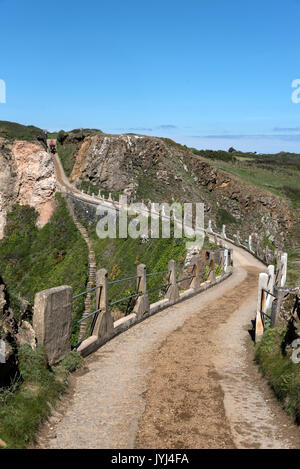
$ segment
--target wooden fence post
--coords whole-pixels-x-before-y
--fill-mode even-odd
[[[214,252],[210,252],[209,261],[209,267],[210,271],[207,280],[214,282],[216,278],[215,271],[215,256]]]
[[[168,289],[166,294],[166,298],[168,299],[170,303],[174,303],[179,297],[179,293],[178,286],[176,282],[176,264],[174,260],[170,260],[168,264],[168,274],[169,284]]]
[[[140,263],[137,267],[137,291],[142,294],[138,298],[135,306],[133,312],[135,312],[137,315],[138,320],[142,319],[145,315],[149,314],[150,310],[149,298],[146,292],[147,291],[146,280],[146,265]]]
[[[193,267],[192,274],[194,277],[192,280],[191,284],[191,288],[195,289],[193,290],[197,290],[199,289],[201,284],[200,257],[201,256],[197,255],[192,258]]]
[[[257,309],[256,315],[255,332],[255,343],[259,342],[263,336],[264,330],[264,315],[262,314],[266,312],[266,294],[265,290],[267,289],[268,281],[268,273],[260,273],[259,276],[258,286]]]
[[[112,337],[114,329],[112,316],[109,310],[108,305],[108,274],[106,269],[101,269],[96,272],[96,285],[100,287],[96,291],[96,309],[101,309],[96,319],[92,334],[97,336],[100,343],[104,343]]]

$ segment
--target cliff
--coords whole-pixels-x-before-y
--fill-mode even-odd
[[[190,202],[204,202],[207,218],[211,218],[216,224],[227,224],[229,233],[239,230],[245,238],[251,233],[256,233],[274,240],[283,241],[287,239],[289,230],[293,227],[295,220],[291,207],[288,201],[269,192],[247,184],[228,173],[214,166],[209,160],[194,154],[187,148],[167,139],[135,135],[113,135],[103,134],[86,137],[74,155],[74,164],[70,178],[79,185],[83,180],[96,188],[114,193],[119,192],[127,193],[132,200],[150,200],[156,202],[169,202],[173,201]]]
[[[44,146],[40,143],[23,140],[15,140],[0,138],[0,238],[2,238],[4,230],[7,213],[16,202],[22,205],[29,205],[35,208],[39,214],[38,225],[43,226],[50,218],[55,208],[55,202],[56,180],[52,158],[45,150]]]

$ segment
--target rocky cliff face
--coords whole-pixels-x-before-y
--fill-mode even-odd
[[[55,202],[56,180],[52,158],[45,150],[42,144],[19,140],[13,141],[0,138],[0,240],[3,236],[7,211],[9,211],[16,202],[22,205],[29,205],[35,208],[39,214],[38,224],[42,226],[48,221],[54,210],[55,206]]]
[[[288,231],[293,225],[295,221],[288,202],[268,192],[246,185],[238,179],[215,167],[208,161],[192,153],[186,148],[167,139],[133,135],[107,135],[103,134],[85,138],[77,154],[71,177],[72,181],[85,180],[99,188],[114,192],[121,191],[128,194],[134,200],[144,199],[159,202],[170,202],[175,200],[183,202],[204,202],[207,217],[216,220],[218,211],[224,210],[234,217],[235,221],[228,228],[228,233],[240,230],[241,234],[245,238],[251,233],[265,234],[272,240],[276,238],[284,240],[288,237]]]
[[[34,350],[36,346],[36,340],[35,333],[29,321],[26,320],[27,315],[32,316],[32,312],[27,309],[29,307],[25,302],[22,314],[18,321],[15,319],[14,314],[8,303],[8,297],[5,284],[4,284],[2,279],[0,276],[0,359],[0,386],[9,385],[12,379],[16,377],[18,372],[17,361],[17,352],[19,347],[24,344],[29,344]]]

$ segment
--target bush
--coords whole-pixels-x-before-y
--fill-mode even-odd
[[[42,346],[33,351],[27,343],[20,347],[18,354],[20,378],[11,388],[0,388],[0,436],[5,442],[8,448],[25,448],[30,443],[35,441],[36,432],[41,422],[49,415],[51,407],[54,405],[66,382],[66,372],[62,373],[58,368],[51,368],[47,366],[47,361]]]
[[[59,363],[69,372],[72,372],[79,368],[83,365],[83,359],[82,357],[77,351],[73,350]]]
[[[288,354],[283,353],[287,330],[286,328],[281,329],[275,328],[267,330],[264,334],[261,341],[255,348],[255,358],[262,372],[266,377],[275,394],[281,402],[283,407],[295,420],[299,425],[300,421],[300,364],[293,363]]]
[[[65,131],[61,130],[58,133],[57,137],[57,141],[61,144],[63,144],[68,135]]]
[[[21,377],[25,382],[32,382],[41,383],[48,380],[48,373],[47,358],[42,346],[37,346],[36,350],[32,349],[29,344],[24,344],[19,348],[18,355],[18,366]]]
[[[238,222],[236,218],[229,212],[225,209],[218,209],[216,219],[217,226],[220,230],[221,229],[223,224],[227,225],[231,224],[235,224]]]

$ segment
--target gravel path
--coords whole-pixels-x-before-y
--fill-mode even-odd
[[[243,356],[252,356],[246,345],[247,328],[254,315],[256,292],[257,273],[262,270],[262,265],[243,250],[235,249],[234,259],[236,267],[233,275],[221,284],[207,291],[157,314],[116,337],[87,359],[88,372],[76,378],[73,396],[63,401],[63,415],[55,413],[46,428],[42,429],[39,439],[39,448],[105,448],[164,447],[177,448],[290,447],[300,447],[292,438],[296,431],[280,410],[275,401],[271,406],[266,397],[268,390],[259,389],[250,383],[254,375],[251,366]],[[218,311],[213,308],[217,303]],[[258,416],[259,424],[255,425]]]

